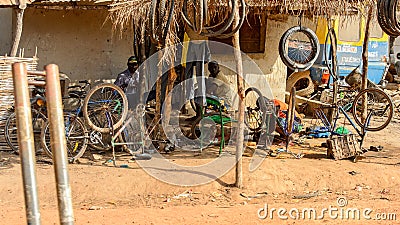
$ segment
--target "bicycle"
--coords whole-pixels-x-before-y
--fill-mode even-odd
[[[86,94],[86,88],[90,86],[90,84],[87,80],[79,81],[82,85],[68,86],[68,97],[64,98],[64,105],[68,104],[67,100],[78,100],[78,104],[77,108],[69,110],[64,110],[64,120],[66,140],[67,150],[67,154],[69,162],[73,162],[82,156],[87,148],[89,136],[84,121],[80,117],[82,105],[82,99]],[[50,144],[50,123],[46,122],[41,131],[41,144],[47,155],[52,158],[52,150]]]
[[[345,121],[347,120],[361,138],[360,143],[360,148],[362,145],[367,131],[379,131],[385,128],[390,122],[393,116],[393,105],[389,96],[383,91],[380,89],[371,88],[363,90],[357,94],[352,103],[352,108],[351,112],[353,120],[342,105],[338,103],[320,107],[315,109],[315,116],[320,119],[324,125],[332,135],[343,135],[343,133],[336,130],[337,122],[340,116],[340,113],[344,115]],[[333,109],[335,113],[334,119],[332,125],[328,120],[324,112],[325,109]],[[363,103],[366,103],[366,115],[362,113]]]
[[[273,139],[271,134],[275,131],[280,134],[284,138],[286,145],[286,152],[292,155],[296,158],[300,158],[304,155],[301,152],[296,154],[288,150],[289,145],[292,135],[296,129],[295,124],[295,103],[296,89],[293,87],[290,93],[288,107],[287,109],[281,109],[275,106],[274,101],[269,99],[262,95],[260,91],[257,88],[251,87],[245,91],[245,123],[253,135],[253,140],[260,143],[262,149],[268,148]],[[252,98],[249,96],[253,95]]]
[[[31,105],[32,125],[34,137],[36,139],[40,138],[41,128],[42,130],[43,124],[47,122],[46,109],[46,101],[44,95],[44,91],[39,88],[35,88],[32,92],[34,97],[31,100]],[[12,150],[15,154],[19,154],[19,149],[17,137],[18,132],[16,122],[16,116],[15,111],[9,115],[6,121],[4,131],[5,138],[7,143]],[[36,145],[38,143],[35,143],[35,151],[39,152],[42,150],[40,145]]]
[[[100,107],[101,112],[94,109],[90,111],[92,113],[90,118],[96,118],[96,126],[99,125],[109,124],[113,118],[119,118],[118,123],[122,123],[127,114],[123,111],[117,116],[105,116],[110,108],[113,113],[120,108],[127,108],[127,102],[126,97],[122,91],[118,87],[113,84],[100,84],[91,89],[87,95],[86,92],[86,88],[91,85],[85,80],[78,82],[85,84],[82,86],[78,85],[69,87],[69,89],[79,88],[76,90],[69,90],[69,96],[65,99],[78,99],[79,102],[77,108],[64,112],[64,120],[67,143],[67,153],[70,162],[73,162],[81,157],[84,153],[88,145],[89,145],[98,150],[107,150],[111,149],[111,145],[106,144],[103,136],[102,131],[115,129],[117,127],[113,125],[111,129],[107,127],[96,129],[91,128],[90,134],[85,124],[85,120],[89,124],[95,125],[94,121],[87,121],[88,116],[86,107],[91,107],[93,106]],[[50,145],[50,135],[49,124],[46,124],[43,128],[41,135],[42,145],[49,156],[52,156]],[[99,99],[95,99],[93,96],[97,94],[98,90],[102,94]],[[114,96],[118,95],[122,98],[122,102]],[[86,119],[82,121],[81,116]],[[105,114],[99,114],[105,111]],[[99,119],[102,119],[106,121],[100,121]],[[117,104],[113,104],[115,100]]]
[[[115,154],[114,147],[119,146],[126,146],[132,156],[133,155],[135,160],[149,160],[152,158],[151,154],[145,152],[145,148],[147,141],[145,137],[146,131],[144,122],[144,118],[146,111],[145,105],[141,104],[137,104],[135,112],[131,111],[128,111],[127,119],[125,120],[123,124],[116,133],[112,136],[111,140],[111,144],[113,151],[113,160],[114,166],[116,166],[115,159]],[[112,123],[108,125],[112,128]],[[133,154],[138,151],[140,153]],[[120,138],[122,134],[123,138]]]

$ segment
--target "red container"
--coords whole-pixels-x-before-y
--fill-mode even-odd
[[[321,83],[324,84],[328,84],[329,79],[330,75],[328,70],[326,69],[324,69],[322,74]]]

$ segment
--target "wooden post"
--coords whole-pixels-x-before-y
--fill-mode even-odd
[[[363,90],[367,88],[368,78],[367,79],[368,71],[368,45],[370,33],[370,26],[372,15],[372,13],[373,7],[369,6],[368,8],[368,12],[367,17],[365,29],[365,34],[363,42],[363,49],[362,56],[363,66],[362,71],[363,71],[362,75],[362,79],[361,88]],[[367,116],[367,107],[366,94],[362,99],[362,113],[361,117],[363,123],[364,122]]]
[[[154,135],[153,137],[154,139],[158,139],[159,138],[160,128],[159,123],[161,116],[161,85],[162,80],[161,80],[163,64],[162,59],[162,55],[161,46],[162,45],[158,44],[158,63],[159,61],[160,65],[158,65],[158,74],[156,84],[156,103],[155,116],[154,120],[155,124],[153,124],[155,127],[154,131]]]
[[[172,96],[171,96],[168,94],[172,91],[174,83],[177,78],[177,73],[176,75],[175,69],[172,63],[172,65],[168,73],[168,81],[167,86],[165,92],[165,103],[164,120],[163,122],[168,126],[169,124],[171,111],[172,105]]]
[[[143,65],[141,65],[141,71],[139,71],[139,75],[140,91],[139,93],[140,103],[146,103],[146,100],[144,100],[144,95],[145,85],[145,72],[149,70],[146,60],[146,56],[145,51],[146,47],[145,43],[145,24],[144,22],[141,28],[141,32],[139,44],[140,46],[140,58],[139,60],[141,64],[146,63]]]
[[[245,94],[243,76],[243,68],[240,47],[239,31],[233,35],[233,39],[234,55],[236,61],[237,79],[237,85],[239,98],[238,115],[238,127],[236,149],[236,164],[235,185],[238,188],[242,188],[243,184],[242,164],[242,160],[244,137],[244,98]],[[234,27],[238,26],[240,17],[239,12],[239,8],[237,7],[234,13],[235,13],[234,19],[233,26]],[[239,5],[239,1],[237,4]],[[246,15],[241,15],[244,16]]]
[[[16,30],[15,35],[12,47],[10,54],[11,57],[15,57],[17,52],[21,37],[22,33],[23,25],[23,17],[25,8],[24,7],[20,7],[20,9],[17,9],[17,13]],[[26,5],[25,6],[26,8]]]

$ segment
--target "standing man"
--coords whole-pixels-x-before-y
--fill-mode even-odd
[[[139,83],[139,74],[137,70],[139,66],[137,59],[135,56],[130,56],[127,63],[128,68],[124,71],[118,74],[118,75],[114,83],[116,85],[120,87],[125,93],[134,94],[138,93]]]
[[[140,86],[139,81],[139,74],[138,69],[139,65],[136,57],[134,56],[130,56],[127,63],[128,68],[124,71],[118,74],[118,75],[114,83],[116,85],[122,89],[125,93],[127,97],[128,101],[128,107],[131,109],[135,109],[138,103],[140,103],[140,95],[139,91]]]

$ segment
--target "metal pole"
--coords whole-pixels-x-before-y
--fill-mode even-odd
[[[18,135],[18,143],[21,162],[23,182],[25,202],[26,208],[27,224],[37,225],[41,224],[40,219],[39,204],[37,192],[37,187],[35,169],[35,158],[34,137],[33,132],[30,99],[28,87],[27,72],[26,63],[15,63],[12,65],[13,81],[14,85],[15,107]]]
[[[58,66],[54,64],[45,65],[46,77],[46,95],[48,115],[50,123],[50,135],[51,147],[53,155],[54,168],[56,176],[56,180],[59,212],[60,218],[60,223],[63,225],[70,225],[74,224],[71,189],[69,183],[68,171],[67,166],[68,165],[66,143],[62,101]]]

